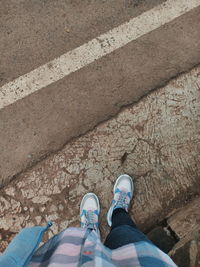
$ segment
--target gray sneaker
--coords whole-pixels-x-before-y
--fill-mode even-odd
[[[128,212],[129,205],[131,200],[133,196],[134,189],[133,180],[129,175],[125,174],[119,176],[115,183],[113,193],[114,193],[114,197],[112,201],[111,206],[107,214],[107,221],[110,227],[112,224],[112,215],[114,210],[118,208],[122,208],[126,210]]]
[[[80,209],[80,210],[81,228],[86,228],[93,229],[97,231],[98,231],[98,218],[100,211],[100,206],[98,198],[94,193],[87,193],[83,198],[81,202]]]

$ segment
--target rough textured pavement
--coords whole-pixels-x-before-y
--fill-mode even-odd
[[[135,197],[131,209],[131,213],[142,230],[147,230],[157,223],[161,222],[200,193],[199,175],[200,171],[199,146],[200,137],[199,130],[199,112],[200,68],[197,67],[190,72],[170,81],[168,85],[151,93],[136,104],[123,109],[118,116],[103,123],[82,137],[72,140],[59,152],[52,155],[39,163],[31,169],[20,175],[0,192],[0,231],[3,242],[1,242],[1,251],[7,245],[7,241],[12,237],[23,227],[38,224],[44,224],[49,220],[53,220],[54,224],[49,233],[49,237],[66,227],[79,225],[79,204],[83,195],[89,191],[93,191],[100,197],[102,210],[100,219],[102,223],[101,231],[104,238],[108,229],[105,225],[105,216],[111,200],[113,183],[118,175],[122,173],[127,173],[133,176],[135,180]]]
[[[200,8],[197,7],[155,30],[144,35],[134,41],[72,74],[0,110],[0,186],[11,179],[16,175],[42,158],[59,149],[72,138],[80,135],[91,129],[100,122],[105,120],[116,114],[122,107],[137,101],[152,90],[165,84],[168,80],[184,71],[188,71],[200,62],[200,39],[199,22]],[[0,14],[0,32],[1,36],[0,49],[1,53],[0,70],[0,80],[1,86],[17,77],[29,71],[103,33],[147,11],[164,2],[164,1],[100,1],[41,1],[24,1],[18,0],[6,1],[2,0]],[[197,2],[197,0],[191,0],[190,2]]]

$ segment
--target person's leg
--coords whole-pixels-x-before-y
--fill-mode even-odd
[[[108,212],[107,219],[108,223],[111,227],[110,233],[107,237],[105,242],[105,246],[109,247],[110,249],[114,249],[131,243],[138,242],[144,240],[148,242],[151,242],[136,226],[134,222],[128,214],[128,210],[130,202],[133,196],[134,187],[132,178],[127,175],[121,175],[117,180],[114,187],[114,198],[112,202],[111,206]]]
[[[123,209],[122,208],[118,208],[113,211],[112,220],[112,225],[109,233],[104,244],[105,244],[105,246],[111,249],[115,249],[128,244],[137,242],[142,241],[146,241],[151,243],[151,241],[139,230],[134,222],[131,218],[129,214]]]
[[[112,223],[110,231],[111,231],[117,227],[120,226],[124,225],[128,225],[132,227],[137,228],[136,225],[130,216],[126,211],[125,209],[120,208],[113,210],[112,219]]]

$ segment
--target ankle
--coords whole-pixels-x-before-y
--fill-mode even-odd
[[[128,214],[128,211],[124,208],[120,207],[116,207],[113,209],[113,213],[112,216],[116,215],[120,213],[124,213]]]

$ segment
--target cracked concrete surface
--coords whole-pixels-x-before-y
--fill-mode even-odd
[[[135,180],[135,197],[131,209],[131,213],[142,230],[147,230],[160,221],[172,214],[200,191],[199,172],[199,143],[200,139],[199,130],[199,114],[200,68],[198,67],[169,82],[168,85],[153,92],[135,104],[123,109],[117,116],[99,125],[95,129],[80,137],[71,141],[60,151],[50,156],[19,176],[0,191],[0,225],[1,251],[3,251],[9,241],[22,227],[44,224],[51,219],[54,223],[46,238],[50,237],[67,226],[79,226],[79,204],[83,195],[89,191],[93,191],[99,196],[102,210],[100,219],[102,235],[104,238],[108,229],[105,222],[105,216],[111,200],[113,184],[117,176],[122,173],[127,173],[133,176]]]

